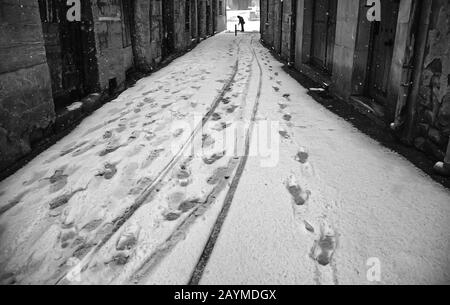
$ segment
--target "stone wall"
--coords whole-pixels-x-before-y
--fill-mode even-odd
[[[19,158],[30,152],[32,143],[54,122],[55,115],[52,97],[50,75],[46,60],[44,41],[39,11],[38,2],[33,0],[1,0],[0,5],[0,133],[0,171]]]
[[[202,38],[206,37],[207,33],[206,24],[206,0],[198,0],[198,16],[199,20],[198,24],[199,28],[199,34],[201,38]]]
[[[175,0],[174,11],[174,19],[175,49],[176,51],[180,51],[184,50],[190,46],[191,42],[191,29],[186,27],[186,18],[190,18],[190,12],[186,12],[186,0]]]
[[[262,39],[267,45],[272,46],[273,46],[274,38],[274,21],[275,23],[274,15],[275,1],[271,0],[262,0],[261,3],[261,28],[262,30],[261,35]]]
[[[281,30],[280,26],[281,26],[280,22],[281,16],[281,10],[282,2],[279,0],[275,0],[274,7],[274,12],[272,20],[273,36],[273,44],[272,46],[276,53],[280,54],[281,52],[281,38],[279,34]]]
[[[430,20],[430,26],[426,49],[425,60],[421,80],[419,98],[419,105],[417,110],[418,116],[415,144],[417,148],[430,154],[440,160],[443,160],[450,134],[450,2],[447,0],[434,0],[432,8],[432,14]]]
[[[292,7],[292,1],[290,0],[284,0],[283,3],[283,13],[281,17],[282,18],[281,23],[282,31],[281,40],[282,38],[281,45],[281,56],[284,60],[289,61],[291,56],[290,57],[291,43],[291,29]]]
[[[217,2],[217,8],[216,27],[216,31],[219,32],[225,31],[227,27],[226,8],[226,1],[224,0],[212,0]],[[219,5],[221,1],[222,5],[222,6]],[[220,8],[221,6],[222,10],[220,12]]]
[[[126,71],[133,66],[133,52],[131,44],[125,46],[123,42],[123,25],[122,6],[121,0],[98,0],[92,2],[92,10],[94,22],[94,28],[96,35],[96,44],[98,65],[100,89],[103,90],[108,89],[110,80],[116,79],[117,85],[124,84],[126,76]]]
[[[162,52],[161,47],[162,39],[161,35],[162,27],[162,5],[161,0],[150,0],[151,4],[151,11],[150,13],[152,18],[151,23],[150,31],[151,29],[150,38],[150,42],[151,44],[148,50],[148,56],[153,68],[161,61]]]
[[[356,42],[357,33],[360,2],[359,0],[347,0],[345,1],[338,1],[336,30],[333,60],[333,65],[332,78],[333,82],[331,90],[341,98],[348,99],[352,92],[351,85],[352,81],[354,65]],[[367,49],[367,44],[363,47]]]

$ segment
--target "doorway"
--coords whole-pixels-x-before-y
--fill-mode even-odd
[[[297,14],[297,9],[298,5],[297,0],[292,0],[292,7],[290,27],[291,27],[290,32],[291,32],[290,37],[290,51],[289,62],[291,63],[295,63],[296,55],[296,42]]]
[[[209,2],[207,2],[206,5],[206,32],[207,36],[208,36],[212,35],[211,30],[211,16],[212,18],[211,11],[211,6]]]
[[[85,66],[85,62],[88,54],[86,43],[88,41],[82,31],[82,22],[69,22],[66,17],[67,10],[68,8],[65,1],[53,0],[38,0],[39,7],[42,26],[44,37],[47,62],[49,67],[52,85],[52,92],[56,110],[62,108],[87,95],[87,87],[86,74],[88,71]]]
[[[390,76],[390,70],[393,56],[396,33],[397,21],[399,9],[399,0],[385,0],[381,2],[381,21],[377,21],[373,22],[371,30],[370,49],[367,80],[367,95],[383,106],[387,106],[387,99],[388,87]]]
[[[165,58],[174,52],[174,0],[163,0],[162,3],[162,24],[163,22],[162,31],[162,58]]]
[[[327,74],[331,74],[332,72],[335,37],[336,27],[337,5],[337,0],[318,0],[313,1],[312,22],[312,32],[311,53],[310,60],[312,65],[316,68]]]
[[[213,36],[217,31],[217,22],[218,12],[217,1],[215,0],[212,3],[212,13],[213,31]]]

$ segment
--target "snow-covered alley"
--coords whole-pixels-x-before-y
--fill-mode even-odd
[[[152,75],[141,80],[134,86],[84,120],[75,130],[0,184],[0,278],[2,283],[33,284],[395,284],[450,284],[450,193],[402,157],[382,146],[314,101],[298,83],[282,70],[282,65],[259,43],[259,34],[239,34],[221,33],[201,43],[193,50]],[[236,130],[234,153],[223,149],[228,130]],[[205,153],[196,153],[199,146]],[[261,145],[268,149],[259,151]]]

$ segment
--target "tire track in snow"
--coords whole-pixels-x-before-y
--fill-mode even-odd
[[[183,156],[184,151],[192,142],[195,137],[212,117],[224,96],[230,89],[235,80],[237,74],[239,63],[240,46],[242,39],[240,39],[237,44],[237,57],[230,77],[214,100],[210,109],[203,117],[201,122],[196,126],[187,140],[178,151],[156,177],[149,186],[146,187],[141,194],[135,201],[133,205],[128,208],[124,213],[113,221],[114,226],[110,234],[104,237],[101,242],[97,245],[81,259],[81,270],[87,267],[93,256],[112,238],[146,201],[160,185],[160,184],[167,175],[180,160]],[[55,284],[60,284],[68,275],[73,270],[71,269],[64,273],[61,277],[59,277]]]
[[[160,262],[164,259],[166,255],[172,251],[175,247],[184,237],[184,235],[195,222],[200,217],[207,211],[225,189],[229,188],[228,180],[223,180],[221,183],[217,184],[209,194],[204,202],[189,213],[189,216],[180,223],[169,237],[162,243],[158,246],[157,250],[152,252],[150,256],[145,260],[128,280],[131,283],[138,284],[149,275]],[[247,98],[253,71],[251,68],[245,72],[250,73],[246,77],[245,86],[241,103],[240,106],[241,110],[237,113],[237,117],[242,120],[244,117],[244,110],[247,104]],[[239,159],[232,158],[226,167],[227,176],[232,177],[236,175],[236,169],[239,164]],[[252,65],[256,56],[255,55],[252,48],[248,47],[251,54],[250,65]],[[242,75],[238,73],[241,77],[243,79]],[[233,85],[237,83],[234,81]],[[245,70],[245,67],[241,68]]]
[[[252,45],[253,45],[253,35],[250,43],[253,54],[259,69],[259,82],[256,97],[251,116],[251,122],[246,134],[245,145],[245,153],[243,157],[241,157],[236,173],[232,181],[228,192],[226,195],[222,209],[215,223],[208,240],[197,264],[192,274],[189,285],[198,285],[202,277],[209,260],[213,251],[218,238],[231,206],[235,194],[241,178],[245,169],[248,160],[250,148],[250,143],[252,136],[254,124],[256,120],[256,115],[258,111],[262,86],[263,72],[261,64]]]

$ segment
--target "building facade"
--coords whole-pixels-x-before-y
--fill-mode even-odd
[[[30,152],[35,144],[51,132],[59,111],[74,102],[79,101],[93,93],[112,92],[122,88],[129,71],[151,72],[165,59],[190,49],[201,40],[226,29],[226,8],[223,0],[106,0],[74,1],[73,7],[60,0],[1,0],[0,5],[0,97],[0,172]]]
[[[410,0],[261,0],[261,28],[262,40],[265,44],[296,69],[328,87],[330,92],[367,113],[379,122],[393,129],[405,143],[415,146],[434,158],[441,160],[445,154],[450,134],[450,2],[446,0],[432,0],[426,1]]]

